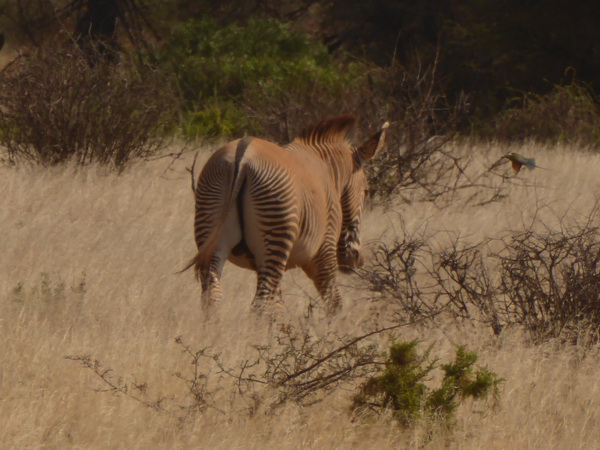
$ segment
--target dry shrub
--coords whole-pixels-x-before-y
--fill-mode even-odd
[[[580,82],[575,81],[571,84],[564,86],[555,85],[549,94],[542,95],[530,94],[523,96],[521,107],[511,108],[498,115],[493,121],[493,126],[485,135],[489,133],[491,138],[510,143],[521,143],[529,141],[553,143],[572,143],[596,147],[600,144],[600,111],[596,97],[592,89]]]
[[[471,245],[456,241],[448,247],[437,250],[425,244],[425,239],[406,235],[390,245],[380,244],[373,261],[359,272],[360,277],[368,282],[369,289],[382,294],[391,303],[398,317],[433,319],[440,314],[448,313],[457,320],[484,323],[497,335],[508,326],[522,326],[536,342],[556,338],[564,342],[592,344],[600,340],[600,227],[592,225],[591,219],[583,224],[562,222],[559,229],[550,229],[537,222],[524,231],[512,231],[497,241],[486,241]]]
[[[495,334],[499,334],[502,330],[507,321],[500,318],[497,311],[500,307],[497,288],[492,281],[493,277],[492,270],[485,262],[487,251],[485,244],[467,246],[455,241],[451,247],[441,250],[433,256],[434,265],[429,274],[434,281],[434,285],[437,292],[436,298],[442,302],[455,318],[463,320],[480,321],[491,327]]]
[[[76,46],[66,49],[47,51],[43,50],[20,56],[0,74],[0,143],[7,149],[9,163],[29,161],[45,165],[52,165],[72,160],[81,165],[97,162],[121,169],[132,159],[148,157],[164,147],[165,141],[158,133],[167,122],[173,109],[172,98],[152,71],[138,72],[133,64],[124,59],[114,64],[100,58],[93,64]]]
[[[396,315],[416,320],[426,317],[433,317],[440,313],[441,309],[435,302],[426,301],[428,288],[423,285],[420,275],[425,271],[425,263],[428,255],[427,244],[423,237],[409,234],[402,223],[402,234],[394,239],[390,244],[380,243],[374,252],[373,257],[365,267],[357,271],[360,278],[368,283],[369,289],[382,295],[385,300],[393,303]]]
[[[514,236],[506,244],[504,251],[496,255],[501,267],[499,292],[504,299],[503,308],[507,317],[513,321],[522,324],[539,338],[556,337],[563,337],[568,340],[579,339],[581,333],[590,334],[595,342],[598,338],[598,329],[600,325],[600,250],[599,227],[588,225],[572,225],[560,230],[546,230],[542,232],[536,232],[529,230]]]
[[[448,306],[459,318],[487,323],[497,335],[507,326],[516,325],[523,326],[535,341],[557,338],[565,342],[577,342],[581,339],[589,343],[597,342],[600,323],[600,243],[598,227],[589,225],[564,224],[560,230],[545,229],[541,231],[528,230],[511,234],[503,239],[501,250],[492,252],[483,245],[472,247],[459,247],[456,243],[452,249],[441,252],[437,258],[438,263],[432,272],[433,277],[446,298]]]
[[[387,198],[395,194],[405,196],[407,192],[416,188],[421,190],[427,199],[433,199],[447,192],[449,187],[456,184],[465,172],[460,158],[447,152],[445,146],[454,136],[458,124],[464,117],[468,109],[467,98],[462,96],[452,101],[444,94],[444,89],[437,75],[437,63],[427,67],[407,68],[398,64],[393,64],[389,67],[374,70],[370,79],[371,90],[360,103],[362,108],[372,109],[373,113],[367,117],[385,117],[393,123],[388,133],[387,150],[380,153],[370,166],[371,196]]]
[[[203,413],[210,409],[226,414],[242,408],[252,415],[260,408],[267,414],[289,401],[302,406],[309,406],[319,402],[342,386],[349,386],[358,379],[363,379],[375,373],[380,365],[380,355],[376,345],[369,339],[408,324],[404,323],[376,330],[357,336],[342,336],[331,333],[318,337],[305,330],[299,330],[288,324],[280,324],[271,344],[253,345],[252,353],[233,366],[225,361],[224,353],[208,346],[195,350],[180,337],[174,339],[183,355],[191,359],[189,369],[184,373],[174,373],[179,383],[185,386],[180,395],[167,398],[156,390],[157,387],[116,374],[90,355],[66,355],[66,359],[78,362],[97,376],[102,383],[102,391],[125,397],[160,412],[178,416]]]

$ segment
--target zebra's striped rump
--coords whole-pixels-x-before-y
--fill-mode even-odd
[[[340,299],[335,283],[335,275],[338,268],[345,269],[361,265],[363,260],[360,245],[360,224],[367,185],[362,165],[383,145],[386,125],[375,135],[356,149],[349,143],[349,136],[357,120],[352,116],[341,116],[320,122],[284,147],[256,138],[249,137],[228,143],[213,154],[202,170],[195,189],[196,203],[195,237],[199,252],[189,266],[194,266],[203,288],[203,305],[208,308],[219,302],[222,296],[220,278],[226,259],[237,265],[257,272],[257,288],[252,307],[259,313],[280,301],[280,281],[286,269],[300,267],[311,278],[331,313],[338,308]]]

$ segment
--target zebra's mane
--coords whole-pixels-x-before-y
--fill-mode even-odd
[[[295,140],[306,143],[323,142],[344,142],[348,143],[351,139],[356,126],[357,118],[353,115],[342,115],[322,120],[309,127],[300,134]]]

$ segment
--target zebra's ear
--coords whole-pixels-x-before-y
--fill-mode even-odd
[[[389,122],[385,122],[381,128],[381,130],[374,135],[368,139],[360,146],[356,150],[356,154],[361,165],[362,165],[374,157],[377,152],[384,146],[385,142],[386,131],[389,126]]]

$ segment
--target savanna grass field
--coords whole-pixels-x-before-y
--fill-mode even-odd
[[[357,336],[392,323],[392,308],[385,298],[370,291],[356,275],[339,275],[343,301],[342,312],[328,321],[313,286],[299,269],[286,272],[282,287],[285,312],[280,324],[270,329],[250,314],[255,285],[255,274],[227,263],[223,280],[224,299],[216,315],[206,321],[200,303],[201,290],[191,271],[177,274],[194,254],[193,226],[194,202],[188,170],[195,154],[188,152],[178,159],[166,158],[137,163],[118,174],[94,165],[82,168],[1,167],[0,331],[4,341],[0,355],[0,448],[217,448],[222,449],[373,448],[600,449],[600,346],[584,342],[570,346],[553,339],[535,342],[518,326],[508,327],[495,336],[489,326],[447,318],[400,327],[393,332],[398,340],[420,339],[423,350],[434,343],[433,354],[443,362],[451,358],[459,344],[477,353],[479,366],[487,366],[504,379],[498,396],[479,401],[467,400],[458,407],[451,432],[429,433],[426,426],[399,427],[389,414],[366,418],[350,413],[351,400],[362,379],[349,379],[314,403],[270,402],[277,393],[260,384],[250,393],[208,358],[193,362],[201,349],[236,371],[257,359],[256,346],[276,346],[281,323],[309,333],[316,340],[323,336]],[[542,168],[513,175],[508,160],[499,169],[506,177],[491,180],[499,186],[507,186],[504,197],[494,202],[465,202],[473,190],[460,191],[449,201],[433,203],[395,198],[384,204],[368,204],[362,231],[368,263],[378,242],[391,242],[401,229],[422,235],[431,245],[443,247],[449,242],[476,243],[539,223],[548,229],[560,229],[567,221],[597,223],[596,207],[600,194],[600,156],[572,147],[546,147],[532,144],[511,148],[498,145],[464,146],[459,151],[472,157],[474,170],[483,170],[511,150],[534,158]],[[384,353],[391,338],[389,333],[380,333],[369,341]],[[197,172],[215,147],[201,147]]]

